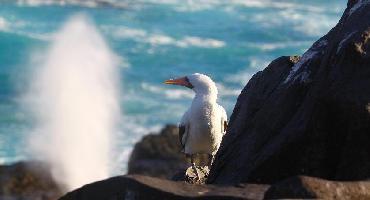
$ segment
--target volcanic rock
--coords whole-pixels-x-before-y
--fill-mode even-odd
[[[243,90],[238,99],[231,118],[228,131],[223,140],[208,179],[208,183],[222,184],[255,183],[271,184],[289,177],[300,175],[319,177],[331,180],[362,180],[370,178],[370,114],[369,110],[370,94],[370,22],[370,2],[362,0],[348,2],[348,7],[339,22],[328,34],[321,38],[301,57],[281,57],[274,61],[264,70],[255,74]]]
[[[38,162],[20,162],[10,165],[0,166],[0,199],[16,199],[39,200],[39,199],[46,200],[53,200],[61,196],[62,192],[61,190],[52,178],[48,168],[45,164]]]

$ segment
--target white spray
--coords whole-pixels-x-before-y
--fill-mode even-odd
[[[32,154],[38,159],[44,160],[50,164],[54,178],[69,190],[74,189],[88,183],[108,177],[110,165],[110,151],[113,133],[120,118],[120,113],[118,99],[118,91],[117,58],[110,50],[102,37],[92,23],[83,15],[76,15],[69,19],[62,29],[55,36],[47,53],[43,56],[41,66],[37,69],[32,81],[30,93],[32,110],[37,120],[36,130],[31,139]]]

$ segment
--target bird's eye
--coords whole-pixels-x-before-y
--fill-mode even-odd
[[[185,77],[185,81],[189,84],[185,87],[187,87],[191,89],[195,88],[194,87],[190,82],[188,78],[189,77]]]

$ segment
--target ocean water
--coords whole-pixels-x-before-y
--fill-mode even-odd
[[[197,72],[208,74],[217,82],[220,94],[219,103],[224,106],[230,116],[239,93],[254,73],[262,69],[275,58],[284,55],[300,55],[316,40],[331,29],[338,21],[346,5],[346,0],[313,0],[309,1],[297,0],[139,0],[80,1],[74,0],[57,1],[49,0],[26,0],[10,1],[2,0],[0,4],[0,164],[13,162],[30,157],[26,143],[34,127],[35,120],[27,112],[22,103],[23,94],[27,91],[34,61],[38,59],[38,53],[48,48],[54,35],[70,16],[79,13],[84,13],[93,21],[113,52],[119,56],[119,75],[121,83],[121,95],[119,100],[122,114],[119,130],[116,134],[115,156],[120,172],[124,172],[129,155],[134,143],[144,135],[157,130],[169,123],[177,123],[191,102],[193,94],[191,90],[162,84],[164,80]]]

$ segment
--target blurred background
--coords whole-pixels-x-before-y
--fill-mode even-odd
[[[211,76],[219,87],[219,103],[224,106],[230,116],[238,95],[254,73],[263,69],[275,58],[285,55],[299,55],[305,52],[313,42],[330,30],[338,21],[346,5],[346,0],[313,0],[309,1],[297,0],[126,0],[84,1],[70,0],[59,1],[49,0],[2,0],[0,4],[0,164],[7,164],[31,158],[27,146],[27,140],[33,132],[35,121],[20,102],[27,90],[30,83],[29,75],[35,66],[35,60],[39,59],[48,48],[55,35],[70,16],[79,13],[84,13],[102,36],[110,49],[117,56],[120,85],[119,102],[122,116],[117,129],[114,133],[114,169],[111,174],[121,174],[125,172],[129,154],[134,144],[144,135],[159,130],[166,124],[176,124],[191,102],[193,95],[191,90],[163,85],[164,80],[197,72]]]

